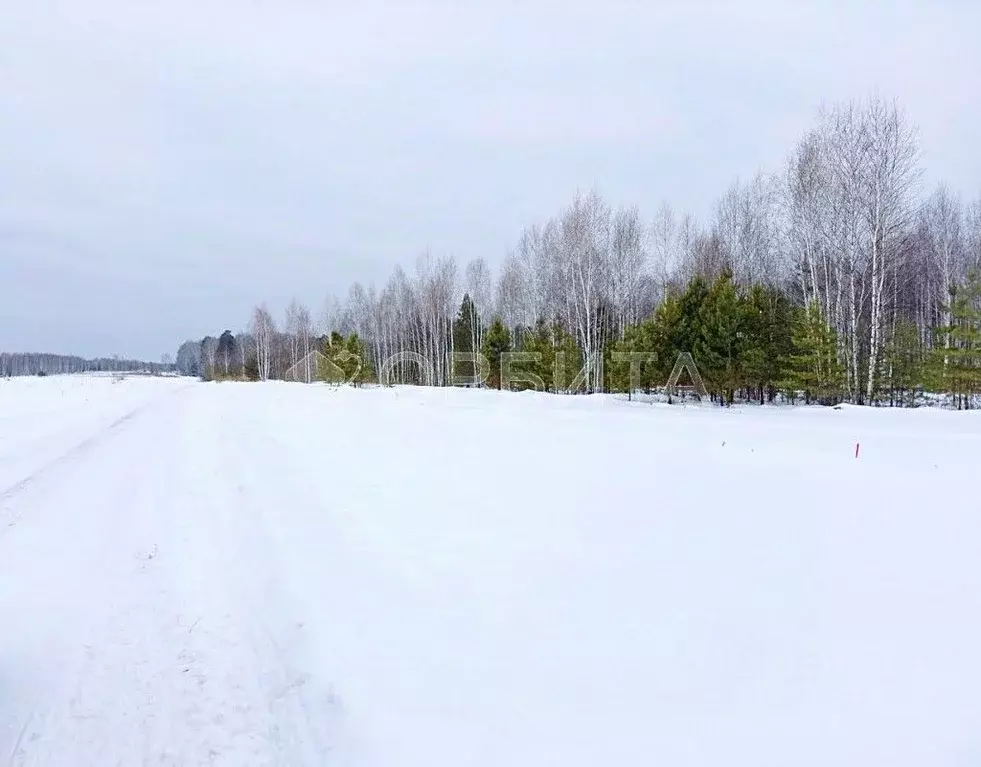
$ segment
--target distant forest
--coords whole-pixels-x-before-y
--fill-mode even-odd
[[[175,366],[170,362],[153,363],[136,360],[127,360],[116,357],[110,358],[86,359],[75,356],[39,353],[0,353],[0,377],[50,375],[69,374],[91,372],[142,372],[154,374],[175,371]]]
[[[948,404],[961,408],[976,406],[981,392],[981,198],[966,202],[944,184],[924,191],[918,131],[899,105],[876,97],[824,108],[779,169],[735,182],[718,200],[711,220],[704,224],[663,204],[648,218],[636,207],[611,208],[597,193],[579,193],[565,210],[524,230],[495,280],[484,259],[472,260],[461,270],[454,257],[423,254],[410,275],[399,266],[383,288],[355,284],[343,302],[329,295],[317,320],[295,299],[279,326],[263,303],[256,307],[244,331],[186,343],[176,357],[179,370],[208,378],[297,379],[297,365],[313,348],[330,358],[353,353],[365,356],[362,377],[369,381],[394,356],[411,356],[414,362],[387,368],[395,383],[453,384],[453,353],[481,352],[494,364],[506,350],[532,353],[532,373],[551,391],[565,391],[552,363],[558,357],[588,367],[581,391],[623,391],[633,381],[649,391],[663,385],[680,353],[691,353],[713,400],[726,404],[741,400],[764,403],[784,399],[836,403],[913,405],[942,392]],[[626,369],[619,351],[651,354],[637,378]],[[307,364],[299,368],[305,381],[318,373]],[[487,384],[501,384],[493,370]]]

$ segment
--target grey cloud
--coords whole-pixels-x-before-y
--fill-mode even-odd
[[[733,178],[778,166],[822,103],[879,92],[898,97],[921,126],[929,182],[943,178],[969,196],[981,192],[981,164],[973,134],[981,116],[975,81],[981,61],[973,36],[981,26],[981,7],[967,2],[537,3],[399,3],[331,4],[316,2],[49,2],[9,3],[0,15],[0,271],[6,297],[0,310],[0,347],[156,357],[183,338],[244,324],[252,301],[264,299],[280,310],[294,293],[316,308],[328,292],[344,293],[352,280],[378,281],[425,249],[500,262],[524,225],[549,215],[579,187],[597,187],[614,202],[636,203],[651,213],[664,198],[703,217]]]

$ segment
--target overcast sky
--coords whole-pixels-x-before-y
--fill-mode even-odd
[[[384,283],[396,262],[410,267],[422,250],[501,263],[524,226],[557,212],[579,188],[596,188],[613,204],[630,203],[652,214],[663,199],[702,218],[732,180],[780,165],[821,104],[878,93],[899,98],[921,129],[928,184],[944,179],[969,198],[981,193],[980,3],[970,0],[898,1],[588,2],[329,2],[325,0],[67,0],[0,0],[0,349],[158,358],[183,340],[245,327],[252,304],[265,299],[278,315],[294,293],[318,312],[327,293],[345,294],[352,281]]]

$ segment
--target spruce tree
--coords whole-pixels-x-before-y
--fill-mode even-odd
[[[724,271],[715,282],[702,303],[699,314],[701,333],[696,345],[697,354],[693,355],[697,367],[711,393],[718,396],[720,404],[732,404],[735,390],[740,387],[743,381],[742,353],[745,340],[745,316],[730,272]]]
[[[554,363],[554,349],[552,339],[552,331],[544,319],[539,319],[534,328],[528,331],[524,335],[522,351],[539,355],[539,361],[525,364],[524,369],[541,379],[546,391],[554,391],[552,377],[552,367]]]
[[[754,389],[761,405],[774,399],[780,381],[784,380],[792,351],[792,310],[787,296],[778,288],[755,285],[743,300],[745,342],[743,352],[744,373],[746,384]]]
[[[545,386],[546,391],[555,392],[565,392],[583,367],[583,355],[575,339],[557,322],[549,324],[544,319],[540,319],[533,328],[524,331],[521,351],[539,355],[538,361],[521,365],[523,369],[537,376]],[[531,386],[525,382],[524,387]]]
[[[949,393],[958,409],[972,408],[975,397],[981,390],[981,272],[972,269],[964,285],[953,288],[950,307],[951,322],[949,326],[935,329],[934,350],[931,356],[931,381],[938,389]]]
[[[321,380],[334,384],[350,383],[357,385],[370,380],[371,368],[364,346],[357,334],[353,332],[346,340],[339,332],[335,331],[323,343],[322,351],[326,359],[318,362],[317,377]]]
[[[220,369],[216,372],[215,377],[220,378],[228,378],[232,376],[235,371],[235,365],[237,348],[235,336],[229,330],[225,330],[219,338],[217,345],[217,363]]]
[[[652,318],[640,324],[627,327],[623,338],[611,347],[609,357],[606,361],[607,384],[610,391],[631,393],[631,362],[617,361],[615,354],[637,354],[650,355],[653,359],[641,362],[639,370],[640,374],[639,379],[636,383],[643,391],[648,392],[665,381],[667,373],[661,374],[663,364],[658,351],[660,345],[658,319]]]
[[[684,293],[680,296],[676,307],[670,307],[672,315],[666,318],[671,322],[671,342],[674,353],[668,367],[670,371],[679,353],[688,352],[694,356],[703,337],[703,326],[702,307],[709,295],[709,286],[703,277],[699,276],[691,280]]]
[[[683,296],[669,293],[657,309],[654,317],[639,340],[650,348],[642,348],[641,351],[653,353],[656,359],[652,369],[653,386],[662,386],[666,384],[680,354],[685,352],[693,353],[691,334],[693,327],[697,328],[697,315],[686,320],[686,307],[694,306],[697,302],[690,300],[683,304]]]
[[[817,401],[823,404],[834,404],[841,400],[844,373],[838,358],[836,335],[823,316],[816,300],[806,307],[795,312],[792,335],[793,349],[782,386],[792,398],[800,391],[804,392],[805,402]]]
[[[490,372],[488,380],[489,385],[498,389],[502,389],[501,372],[501,364],[502,354],[512,351],[511,333],[499,317],[495,317],[484,338],[483,353],[490,364]]]
[[[366,383],[372,380],[374,376],[373,366],[366,349],[359,336],[352,332],[345,342],[342,354],[345,361],[342,365],[348,382],[356,386]]]
[[[482,332],[482,323],[469,294],[465,294],[456,318],[453,323],[453,349],[456,353],[469,354],[480,353],[477,344]],[[477,364],[473,362],[459,362],[454,365],[454,376],[472,379],[477,375]]]
[[[917,394],[924,386],[925,367],[922,341],[916,325],[906,320],[896,321],[884,353],[884,380],[888,388],[891,405],[914,406]]]

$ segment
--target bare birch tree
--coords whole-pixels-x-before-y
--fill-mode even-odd
[[[600,320],[600,304],[604,297],[608,274],[608,255],[610,244],[610,208],[594,191],[590,195],[577,194],[572,204],[561,217],[560,230],[560,250],[562,281],[568,323],[574,330],[584,356],[590,366],[587,387],[591,391],[603,391],[600,366],[592,364],[603,345],[603,330]]]
[[[981,198],[979,198],[969,207],[966,218],[966,240],[967,256],[970,266],[976,269],[981,269]]]
[[[294,376],[298,375],[296,368],[300,359],[301,337],[301,315],[304,310],[298,300],[294,297],[286,309],[285,324],[285,331],[287,338],[289,353],[287,364],[288,369],[293,370]]]
[[[257,365],[260,380],[269,380],[271,371],[272,346],[275,333],[275,324],[267,306],[263,304],[254,308],[250,329],[251,334],[255,345]]]
[[[941,185],[929,198],[921,213],[921,231],[924,236],[924,243],[931,261],[934,290],[932,297],[940,311],[942,325],[947,328],[951,323],[951,303],[953,288],[966,277],[968,260],[964,237],[964,221],[963,208],[959,200],[945,185]],[[950,347],[950,334],[945,334],[946,348]]]
[[[615,317],[617,339],[622,339],[628,326],[637,324],[641,320],[642,289],[647,286],[649,252],[648,247],[649,233],[636,207],[618,209],[613,217],[609,256],[608,287]]]
[[[864,235],[870,255],[871,307],[869,323],[869,359],[866,386],[866,400],[871,402],[877,389],[877,378],[882,349],[882,341],[888,295],[886,291],[887,279],[895,279],[894,270],[899,261],[898,257],[909,235],[916,209],[914,195],[920,176],[918,138],[917,132],[898,105],[873,98],[866,104],[863,115],[863,153],[867,159],[861,179],[864,205]]]
[[[309,384],[314,378],[316,371],[310,355],[313,330],[311,314],[307,307],[300,304],[297,311],[296,320],[296,329],[298,340],[298,353],[303,364],[303,380]]]
[[[677,219],[671,207],[667,202],[663,202],[655,214],[649,230],[650,262],[649,275],[657,289],[653,297],[655,303],[660,303],[667,293],[670,283],[680,268],[682,260],[679,239],[679,228]]]
[[[804,306],[816,302],[821,306],[826,321],[834,323],[832,279],[836,276],[829,261],[828,226],[830,183],[827,158],[821,136],[818,132],[809,132],[798,144],[788,163],[783,208],[785,213],[787,261],[800,289]]]
[[[478,351],[482,348],[484,329],[490,323],[492,304],[492,291],[491,272],[485,260],[481,258],[469,261],[465,270],[466,290],[471,300],[472,317],[468,318],[471,331],[471,349]]]

